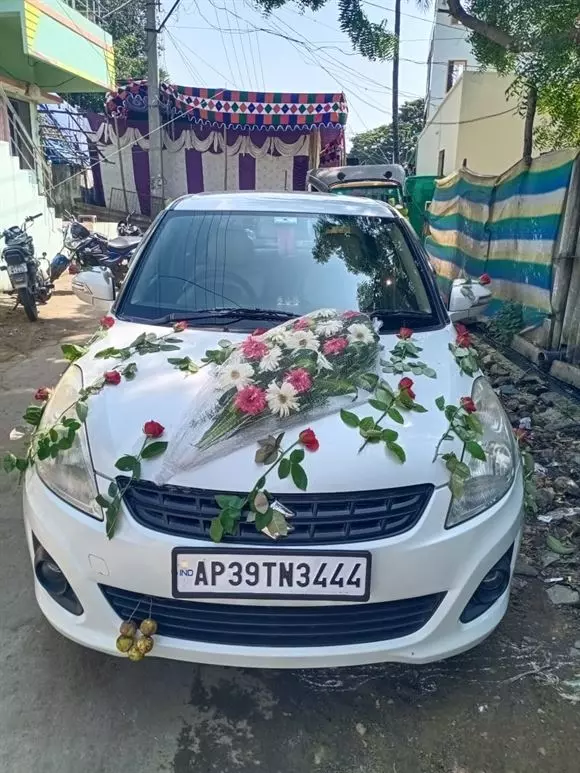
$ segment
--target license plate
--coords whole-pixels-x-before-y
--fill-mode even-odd
[[[23,274],[27,274],[27,267],[26,263],[16,265],[8,265],[7,270],[9,275]]]
[[[203,597],[367,601],[370,594],[371,553],[367,552],[320,552],[293,550],[216,549],[174,548],[172,556],[172,591],[174,597],[196,598]]]

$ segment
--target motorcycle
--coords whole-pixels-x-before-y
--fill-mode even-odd
[[[142,237],[143,233],[139,226],[131,222],[131,218],[135,215],[135,211],[131,211],[125,218],[118,222],[117,229],[118,236],[123,236]]]
[[[0,268],[7,271],[12,287],[8,292],[17,295],[18,300],[16,306],[20,303],[30,321],[35,321],[39,318],[37,304],[43,304],[47,302],[52,294],[53,285],[49,279],[46,271],[42,268],[41,261],[35,257],[33,239],[27,232],[28,228],[42,213],[32,216],[27,216],[22,226],[13,226],[0,233],[0,238],[4,239],[5,246],[2,252],[2,257],[6,265]],[[42,258],[47,258],[44,252]]]
[[[110,240],[105,236],[96,232],[92,232],[70,214],[71,221],[66,225],[62,250],[52,260],[50,273],[52,281],[56,280],[68,267],[69,273],[77,273],[84,268],[96,266],[109,269],[113,277],[115,287],[119,288],[126,274],[130,260],[142,237],[139,228],[130,222],[132,213],[119,223],[116,230],[138,231],[132,235],[122,235]],[[65,249],[70,253],[70,258],[64,253]]]

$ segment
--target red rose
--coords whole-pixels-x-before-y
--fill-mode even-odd
[[[41,387],[35,392],[34,399],[38,401],[43,401],[43,402],[48,400],[50,396],[50,390],[46,387]]]
[[[174,324],[173,327],[174,332],[183,332],[188,326],[187,322],[185,321],[179,321]]]
[[[491,283],[491,277],[486,272],[479,277],[479,284],[482,285],[487,285]]]
[[[165,429],[161,424],[155,421],[151,420],[146,422],[143,427],[143,432],[147,437],[152,438],[156,438],[160,437],[163,433]]]
[[[118,385],[121,381],[121,374],[117,371],[114,370],[112,371],[105,372],[104,377],[106,383],[112,385]]]
[[[304,446],[308,451],[315,452],[319,449],[320,445],[315,433],[312,429],[309,428],[299,433],[299,440],[300,444]]]
[[[398,334],[397,333],[397,337],[403,340],[407,340],[411,338],[413,334],[413,330],[409,328],[405,327],[401,327]]]
[[[409,377],[405,377],[401,379],[398,385],[400,391],[405,392],[413,401],[415,398],[415,394],[412,389],[414,382]]]
[[[260,336],[267,332],[267,329],[265,328],[256,328],[251,334],[253,337]]]
[[[459,347],[465,348],[469,348],[472,342],[471,337],[469,333],[465,333],[457,336],[456,343]]]
[[[469,397],[462,397],[460,400],[461,407],[468,413],[473,413],[477,411],[474,401]]]
[[[100,324],[101,328],[105,329],[109,329],[114,326],[115,322],[115,319],[111,316],[104,316],[104,317],[100,319]]]

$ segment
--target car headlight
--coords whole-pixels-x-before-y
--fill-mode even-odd
[[[482,424],[483,434],[479,441],[486,453],[486,461],[477,460],[468,453],[464,453],[463,462],[469,467],[471,475],[465,482],[464,491],[461,497],[453,499],[446,521],[446,527],[455,526],[479,514],[499,501],[509,490],[513,482],[519,457],[517,453],[512,427],[498,398],[487,380],[481,376],[473,383],[472,398],[476,405],[477,411],[476,415]]]
[[[83,424],[76,434],[74,442],[71,448],[61,452],[55,459],[36,460],[36,469],[41,479],[47,487],[64,500],[80,510],[94,517],[103,518],[102,512],[95,500],[98,494],[89,448],[86,429]],[[44,412],[40,425],[39,430],[47,429],[61,417],[76,418],[75,407],[69,408],[78,398],[83,385],[81,369],[77,365],[71,365],[58,384]]]

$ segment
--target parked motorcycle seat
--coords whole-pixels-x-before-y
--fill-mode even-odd
[[[117,237],[108,241],[108,248],[116,252],[121,253],[132,251],[141,242],[141,237],[126,236],[126,237],[120,236],[122,237]]]

